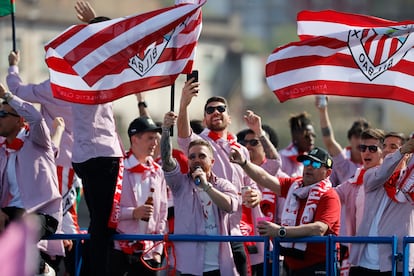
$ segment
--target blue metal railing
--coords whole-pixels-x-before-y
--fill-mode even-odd
[[[299,238],[273,238],[273,251],[269,250],[270,241],[268,237],[260,236],[211,236],[189,235],[174,235],[168,235],[168,241],[193,242],[246,242],[250,241],[255,242],[263,242],[265,251],[264,258],[264,263],[267,264],[272,260],[272,275],[279,276],[279,268],[280,242],[295,242],[318,243],[326,243],[326,266],[328,275],[337,275],[337,244],[342,243],[373,243],[390,244],[392,255],[392,275],[396,276],[397,264],[402,254],[403,268],[403,276],[409,276],[408,266],[409,244],[414,242],[414,237],[405,237],[403,240],[403,253],[397,253],[397,244],[398,240],[396,236],[388,237],[361,237],[329,236],[318,236]],[[76,275],[79,275],[81,263],[81,242],[90,238],[90,234],[54,234],[47,239],[62,240],[75,240],[75,257]],[[163,235],[143,235],[117,234],[113,236],[113,240],[145,240],[162,241],[167,237]],[[267,275],[268,266],[263,266],[264,271],[263,275]]]
[[[409,274],[409,256],[410,252],[409,251],[409,247],[410,243],[414,243],[414,237],[404,237],[403,240],[403,251],[402,255],[403,263],[403,276],[408,276]]]

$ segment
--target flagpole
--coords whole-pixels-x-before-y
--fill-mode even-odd
[[[170,92],[171,90],[170,101],[170,111],[174,111],[174,106],[175,90],[175,81],[171,86]],[[173,126],[171,126],[170,132],[170,136],[173,136]]]
[[[10,0],[10,2],[12,9],[11,13],[12,29],[12,38],[13,48],[13,52],[16,52],[16,42],[15,27],[15,23],[14,0]]]

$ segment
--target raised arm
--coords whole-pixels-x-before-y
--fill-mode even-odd
[[[323,142],[329,154],[333,157],[334,157],[340,154],[343,150],[341,146],[335,139],[328,113],[328,105],[320,105],[318,97],[315,97],[315,105],[319,112],[321,130]]]
[[[162,133],[160,143],[162,166],[163,170],[167,172],[173,171],[176,167],[177,165],[176,161],[172,156],[172,145],[170,137],[170,128],[175,124],[177,119],[177,115],[172,111],[170,111],[165,114],[162,126]]]
[[[149,112],[147,104],[145,100],[144,94],[142,93],[136,93],[137,103],[138,108],[139,112],[139,116],[142,117],[146,117],[150,118],[151,117]]]
[[[178,137],[183,138],[188,138],[191,134],[190,118],[189,118],[187,109],[193,97],[197,97],[199,89],[199,83],[193,83],[191,78],[190,80],[186,82],[183,88],[181,97],[178,117],[177,122],[177,133]]]
[[[76,13],[78,19],[83,22],[88,23],[97,16],[96,15],[96,14],[89,2],[85,1],[77,1],[75,5],[75,9],[77,13],[77,15]]]
[[[57,148],[61,147],[60,146],[61,141],[63,133],[65,129],[65,122],[63,117],[55,117],[53,123],[53,128],[52,141]]]
[[[240,151],[235,147],[233,147],[230,153],[230,162],[240,165],[248,176],[259,185],[269,189],[276,193],[277,195],[281,195],[280,183],[278,178],[269,174],[262,168],[252,163],[246,159],[242,157]]]
[[[279,159],[279,157],[278,153],[276,149],[267,136],[265,132],[262,128],[261,117],[256,114],[252,111],[251,110],[247,110],[245,115],[244,116],[244,120],[248,128],[254,131],[255,134],[259,139],[262,145],[267,159]]]

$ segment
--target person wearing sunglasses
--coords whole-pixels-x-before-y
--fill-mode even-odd
[[[228,221],[232,212],[236,212],[239,207],[239,197],[235,186],[227,180],[216,176],[212,170],[215,161],[213,152],[213,148],[209,142],[203,139],[197,139],[190,142],[187,153],[190,173],[181,173],[179,163],[172,155],[170,128],[176,123],[177,115],[171,111],[165,114],[162,129],[162,135],[160,145],[161,149],[162,163],[166,181],[173,194],[176,214],[175,219],[175,234],[188,235],[219,235],[228,236],[230,232]],[[230,242],[181,242],[175,244],[177,268],[183,275],[237,275],[235,264],[231,261],[232,251]]]
[[[268,131],[270,127],[263,126],[261,122],[261,117],[248,109],[243,117],[248,128],[238,132],[237,137],[238,141],[248,149],[251,162],[263,168],[269,173],[273,175],[285,175],[281,170],[281,159],[276,148],[271,141],[268,132],[264,130],[266,128]],[[258,186],[262,193],[262,198],[260,205],[261,210],[265,217],[270,219],[270,221],[279,222],[280,224],[280,215],[283,208],[284,199],[278,197],[272,190]],[[255,256],[251,256],[252,273],[258,275],[263,275],[263,258],[260,259]],[[272,268],[269,266],[268,271]],[[270,130],[274,132],[271,128]]]
[[[226,179],[232,183],[240,195],[242,194],[242,187],[247,186],[251,188],[244,195],[244,199],[239,201],[239,205],[237,211],[230,215],[229,221],[230,225],[230,233],[233,235],[242,235],[240,224],[250,226],[242,228],[245,229],[253,229],[253,231],[244,231],[244,235],[256,234],[256,229],[250,225],[256,221],[256,217],[263,217],[260,209],[261,193],[257,186],[243,171],[240,167],[230,163],[228,158],[232,145],[239,147],[244,157],[249,159],[249,155],[248,151],[244,146],[237,142],[236,137],[228,130],[231,123],[231,117],[228,110],[228,104],[225,98],[217,96],[210,97],[206,102],[204,106],[204,111],[203,124],[205,128],[199,135],[195,134],[191,129],[188,108],[193,99],[198,96],[199,87],[200,83],[195,82],[191,79],[185,83],[182,91],[177,121],[177,142],[182,151],[187,152],[190,142],[196,139],[203,139],[209,142],[214,150],[214,156],[213,173],[222,178]],[[248,261],[247,256],[245,252],[250,250],[250,255],[255,254],[263,259],[263,253],[252,246],[248,247],[242,242],[231,242],[234,260],[238,273],[243,276],[247,275]],[[242,202],[246,203],[242,207]]]
[[[302,177],[290,177],[284,178],[271,175],[262,168],[245,159],[237,148],[233,147],[230,157],[230,161],[239,165],[256,183],[273,191],[278,195],[286,199],[280,224],[264,221],[259,222],[258,227],[259,234],[267,236],[285,238],[283,237],[296,238],[310,236],[339,235],[340,223],[340,200],[329,180],[333,164],[332,159],[325,149],[315,147],[308,153],[297,156],[297,161],[302,163],[304,168]],[[284,256],[285,265],[289,275],[315,275],[319,273],[326,274],[326,252],[324,243],[288,243],[282,242],[281,252]]]
[[[361,223],[364,206],[364,192],[363,185],[365,172],[371,168],[378,166],[382,163],[382,148],[381,146],[384,140],[384,133],[381,129],[369,128],[361,132],[359,140],[360,141],[357,147],[362,162],[362,166],[358,168],[355,168],[353,174],[345,181],[335,187],[342,204],[341,227],[341,235],[348,236],[355,236],[357,227]],[[350,266],[349,263],[349,259],[345,256],[349,256],[349,251],[353,244],[342,244],[341,247],[341,260],[340,258],[341,269],[348,271]],[[350,168],[346,166],[349,164],[349,159],[342,158],[337,156],[334,161],[338,160],[338,163],[346,170]]]
[[[336,186],[346,181],[353,176],[357,168],[361,167],[363,162],[360,153],[359,146],[361,143],[361,133],[372,125],[364,118],[359,118],[353,122],[351,127],[347,131],[348,146],[342,147],[336,139],[334,133],[331,123],[328,110],[329,102],[327,101],[325,105],[320,105],[320,96],[315,96],[315,105],[319,114],[320,126],[322,136],[322,140],[327,150],[332,157],[336,165],[333,169],[330,179],[333,185]]]
[[[414,235],[414,214],[412,200],[414,193],[412,184],[414,163],[412,156],[414,149],[414,139],[410,139],[404,143],[402,136],[392,132],[385,134],[383,139],[378,141],[362,139],[359,148],[364,161],[369,161],[370,167],[365,171],[361,191],[363,188],[362,213],[359,217],[361,222],[356,225],[355,236],[398,236],[397,252],[403,252],[403,237]],[[392,255],[390,245],[370,243],[364,244],[355,243],[351,245],[349,258],[352,265],[350,269],[349,275],[387,275],[392,275]],[[402,275],[402,264],[397,262],[397,275]],[[372,161],[375,156],[381,160],[376,166]],[[409,259],[410,264],[414,263],[414,257],[411,253]],[[409,270],[412,271],[413,266],[409,265]]]
[[[7,90],[4,85],[0,83],[0,98],[4,100],[0,107],[0,134],[3,138],[0,148],[0,188],[0,233],[14,220],[18,220],[27,214],[34,214],[39,218],[40,226],[38,230],[39,237],[44,238],[60,229],[62,221],[62,198],[58,189],[58,181],[56,172],[55,153],[53,148],[49,129],[39,111],[30,103],[22,100]],[[45,262],[44,255],[39,260],[38,273],[54,273],[53,269]]]
[[[73,135],[73,129],[72,108],[70,103],[65,101],[54,98],[49,79],[43,81],[39,83],[24,83],[19,72],[19,64],[21,61],[20,51],[10,51],[8,58],[9,63],[8,74],[6,77],[7,86],[13,94],[26,101],[40,105],[40,112],[44,118],[50,130],[54,131],[53,124],[55,118],[62,117],[65,123],[61,138],[61,142],[58,147],[58,153],[55,161],[57,166],[59,186],[64,199],[63,211],[64,215],[62,229],[65,234],[77,234],[81,233],[78,221],[78,206],[82,192],[82,183],[79,177],[74,172],[72,165],[72,150],[74,138]],[[60,262],[63,259],[65,265],[64,268],[69,275],[75,275],[75,250],[72,248],[75,241],[65,240],[65,252],[53,250],[46,250],[51,257],[49,262],[57,272],[59,272]],[[77,1],[75,7],[76,15],[80,21],[87,23],[91,20],[96,17],[96,13],[90,4],[86,1]],[[62,241],[59,240],[48,241],[48,245]]]

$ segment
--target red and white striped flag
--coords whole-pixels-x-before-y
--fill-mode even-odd
[[[55,97],[66,101],[85,104],[98,104],[112,101],[131,94],[167,86],[173,84],[180,73],[191,73],[196,46],[201,30],[201,7],[207,0],[200,0],[198,4],[183,3],[170,7],[138,15],[86,25],[77,25],[69,28],[45,46],[46,54],[46,60],[50,73],[51,86]]]
[[[291,99],[309,95],[321,94],[358,97],[390,99],[414,104],[414,21],[396,22],[369,16],[329,11],[313,12],[305,11],[298,14],[298,34],[301,40],[276,48],[269,57],[266,66],[266,76],[268,85],[281,102]]]

